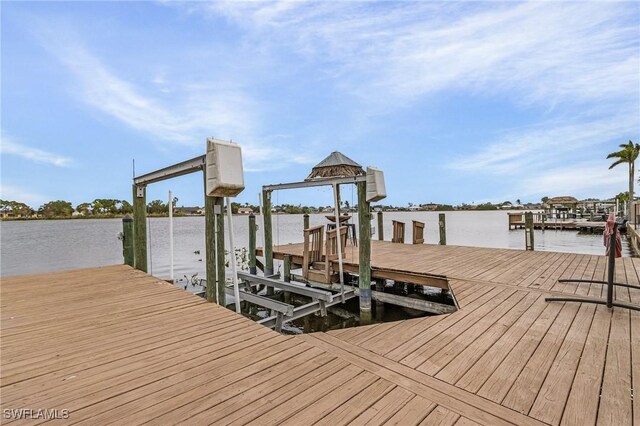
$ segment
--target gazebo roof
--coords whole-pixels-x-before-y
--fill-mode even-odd
[[[365,173],[361,165],[356,162],[345,155],[338,151],[334,151],[314,167],[306,180],[318,179],[336,177],[347,177],[365,175]]]
[[[547,200],[547,204],[551,205],[558,204],[576,204],[580,202],[574,197],[570,196],[557,196],[559,197],[554,197]]]

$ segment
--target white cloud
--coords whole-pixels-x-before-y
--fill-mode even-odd
[[[482,173],[503,175],[529,173],[533,171],[545,169],[559,162],[565,162],[570,159],[575,159],[588,152],[598,153],[595,147],[617,140],[622,144],[628,135],[633,135],[637,130],[637,119],[632,111],[624,111],[613,117],[567,122],[544,122],[530,127],[510,130],[496,141],[492,143],[478,143],[479,149],[475,151],[470,150],[465,157],[460,156],[448,164],[448,168],[470,173]],[[618,144],[610,144],[615,148]]]
[[[568,103],[602,101],[623,98],[630,102],[638,101],[638,70],[640,66],[638,47],[637,8],[631,3],[591,2],[465,3],[452,4],[427,2],[373,3],[348,2],[215,2],[199,6],[233,21],[251,34],[253,42],[276,49],[287,45],[304,58],[329,64],[329,78],[335,78],[340,86],[370,103],[392,107],[441,91],[450,89],[471,92],[502,93],[522,104],[556,105],[559,101]]]
[[[584,162],[547,170],[542,173],[531,173],[522,177],[521,188],[525,198],[535,195],[546,196],[572,195],[578,198],[586,198],[590,197],[607,198],[628,190],[628,171],[624,165],[612,170],[608,169],[609,163],[607,159],[602,161]]]
[[[15,155],[37,163],[53,165],[59,167],[66,167],[72,164],[72,158],[48,152],[40,149],[34,148],[19,144],[7,137],[3,135],[0,147],[0,152],[4,155]]]
[[[292,163],[304,162],[305,155],[291,155],[288,149],[276,146],[269,146],[265,142],[270,136],[261,136],[259,131],[261,116],[253,99],[240,88],[241,84],[233,80],[212,82],[172,81],[164,74],[155,74],[147,80],[162,93],[171,93],[176,95],[163,100],[146,92],[144,88],[122,79],[99,58],[88,50],[77,38],[66,31],[58,28],[55,36],[43,37],[43,43],[73,74],[80,89],[77,93],[83,102],[133,128],[154,138],[159,144],[184,145],[195,147],[204,146],[205,137],[213,136],[222,139],[231,139],[241,144],[248,171],[258,165],[273,164],[276,159],[279,166],[268,166],[269,169],[282,167]]]
[[[0,185],[0,198],[4,200],[11,200],[25,203],[36,209],[45,202],[52,200],[52,198],[42,194],[34,192],[26,188],[12,185],[2,182]]]

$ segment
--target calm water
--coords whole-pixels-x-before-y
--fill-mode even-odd
[[[122,229],[121,219],[84,220],[36,221],[16,221],[0,223],[0,275],[7,276],[78,268],[119,264],[123,262],[121,242],[116,237]],[[503,211],[482,212],[446,212],[447,244],[454,245],[524,249],[524,230],[508,230],[508,215]],[[174,269],[176,278],[197,273],[199,277],[204,277],[204,217],[181,217],[174,219]],[[604,254],[601,235],[582,235],[574,231],[536,230],[535,235],[536,250],[558,251],[591,254]],[[151,218],[148,225],[149,237],[150,272],[156,276],[169,277],[169,253],[168,218]],[[387,240],[391,235],[391,220],[399,220],[406,223],[407,234],[405,240],[411,242],[411,220],[417,220],[425,223],[425,239],[427,243],[438,243],[438,213],[426,212],[389,212],[384,215],[384,233]],[[302,241],[303,215],[273,215],[274,244],[284,244]],[[248,216],[234,216],[236,247],[246,247],[248,243]],[[327,223],[325,215],[311,215],[310,220],[311,225]],[[261,219],[258,215],[258,246],[263,243]],[[631,254],[625,238],[623,238],[623,256]]]

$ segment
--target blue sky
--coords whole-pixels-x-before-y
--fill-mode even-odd
[[[22,201],[36,207],[49,200],[64,199],[76,204],[98,198],[131,199],[132,158],[138,175],[203,153],[207,136],[233,140],[243,146],[246,188],[237,201],[255,203],[261,184],[304,180],[313,165],[336,149],[362,164],[384,169],[389,197],[384,202],[397,205],[432,202],[452,203],[514,200],[537,201],[543,196],[609,197],[627,189],[627,168],[608,169],[606,154],[631,139],[640,143],[640,2],[407,2],[1,2],[2,62],[1,66],[2,198]],[[148,199],[164,199],[171,188],[182,205],[203,205],[202,177],[196,174],[148,187]],[[276,202],[330,205],[330,191],[316,189],[277,193]],[[344,199],[358,198],[347,187]]]

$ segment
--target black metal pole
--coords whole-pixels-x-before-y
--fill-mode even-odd
[[[608,270],[607,297],[607,307],[612,309],[613,305],[613,294],[615,269],[616,249],[617,222],[614,222],[613,231],[610,237],[609,246]]]

